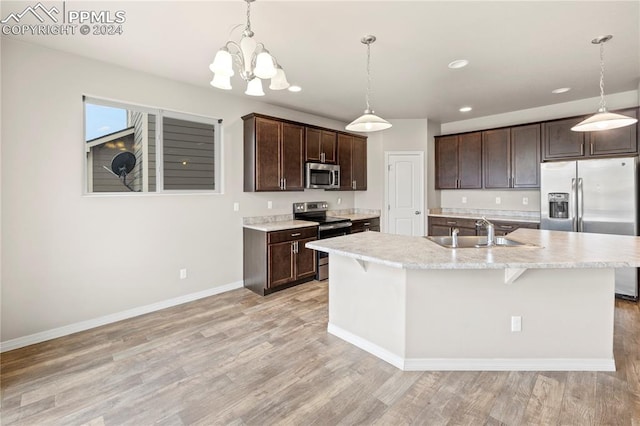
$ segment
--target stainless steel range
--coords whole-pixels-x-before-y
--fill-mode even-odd
[[[317,202],[305,202],[293,204],[294,219],[314,221],[319,223],[317,239],[323,239],[350,234],[352,222],[349,219],[327,216],[326,213],[328,209],[328,202],[324,201]],[[328,253],[316,252],[317,262],[317,269],[316,280],[324,280],[328,278]]]

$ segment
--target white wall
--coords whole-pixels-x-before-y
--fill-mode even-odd
[[[217,287],[240,282],[242,278],[242,216],[290,214],[292,202],[327,199],[335,209],[338,196],[342,198],[341,209],[354,206],[354,193],[313,190],[296,193],[243,193],[243,168],[242,115],[258,112],[342,130],[344,123],[257,102],[247,97],[233,97],[205,85],[196,87],[29,44],[2,38],[2,286],[1,341],[6,341]],[[82,94],[221,118],[224,122],[224,195],[162,195],[152,194],[128,196],[82,195],[84,159]],[[188,268],[188,279],[179,281],[179,268]],[[233,212],[233,202],[240,202],[240,212]],[[268,199],[273,201],[273,210],[266,209]]]
[[[428,151],[428,119],[394,119],[389,121],[393,126],[389,129],[368,135],[368,159],[367,192],[356,192],[354,204],[359,208],[381,209],[381,230],[386,232],[386,208],[384,208],[385,184],[384,153],[391,151],[419,151],[424,153],[425,163],[425,174],[424,193],[425,208],[427,210],[428,188],[434,184],[427,179]]]

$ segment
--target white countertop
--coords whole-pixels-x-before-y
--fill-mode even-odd
[[[517,222],[536,223],[540,223],[540,219],[527,216],[507,215],[485,214],[463,213],[429,213],[428,216],[433,217],[447,217],[452,218],[471,219],[476,220],[480,219],[484,216],[491,221],[502,221]]]
[[[353,221],[358,220],[365,220],[369,219],[378,218],[381,216],[377,214],[363,213],[353,213],[349,214],[331,214],[327,216],[349,219]]]
[[[284,230],[290,229],[301,228],[312,226],[318,226],[317,222],[302,220],[287,220],[283,221],[268,222],[253,224],[244,224],[243,227],[257,230],[267,232],[279,231]]]
[[[447,249],[423,237],[412,237],[375,232],[367,232],[314,241],[306,244],[308,248],[370,262],[383,264],[399,268],[414,269],[493,269],[516,268],[603,268],[640,267],[640,237],[539,230],[529,229],[519,229],[506,236],[510,239],[529,244],[534,246]]]

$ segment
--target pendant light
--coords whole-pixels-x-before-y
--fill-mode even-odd
[[[229,40],[217,53],[210,67],[214,75],[211,85],[217,88],[225,90],[232,90],[231,78],[235,73],[233,68],[234,62],[242,79],[247,82],[247,88],[245,94],[252,96],[265,96],[262,86],[262,79],[271,79],[270,90],[282,90],[288,88],[289,84],[283,69],[262,43],[258,43],[253,37],[255,33],[251,30],[250,13],[250,4],[256,0],[243,0],[247,3],[246,25],[239,43]]]
[[[370,48],[372,43],[376,41],[376,37],[372,35],[367,35],[361,39],[361,42],[367,46],[367,79],[366,102],[366,109],[363,115],[346,126],[346,130],[360,132],[370,132],[382,130],[392,127],[390,123],[380,117],[376,116],[370,106],[370,88],[371,84],[370,69]]]
[[[598,37],[590,42],[600,45],[600,105],[597,113],[581,122],[570,129],[573,131],[599,131],[613,129],[628,126],[637,122],[637,119],[623,115],[609,112],[606,107],[604,96],[604,43],[612,39],[613,35],[607,35]]]

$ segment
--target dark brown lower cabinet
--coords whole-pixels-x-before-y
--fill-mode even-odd
[[[429,216],[429,236],[447,236],[451,235],[453,229],[457,227],[460,236],[476,236],[476,220],[472,219],[445,217],[437,217]]]
[[[486,235],[486,228],[476,226],[477,219],[472,219],[435,216],[429,216],[429,236],[450,236],[453,229],[458,228],[460,236],[467,236]],[[514,231],[519,228],[525,228],[538,229],[540,224],[529,222],[506,221],[490,220],[494,225],[495,236],[504,236]]]
[[[317,227],[307,227],[269,232],[246,228],[242,231],[244,235],[243,258],[244,286],[260,295],[264,295],[314,279],[317,270],[315,251],[305,248],[306,243],[317,239]]]
[[[380,221],[379,217],[375,218],[356,220],[352,220],[351,233],[356,233],[360,232],[373,231],[380,232]]]

